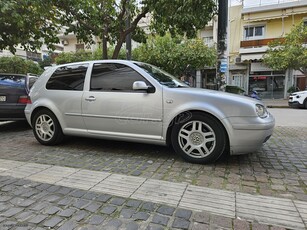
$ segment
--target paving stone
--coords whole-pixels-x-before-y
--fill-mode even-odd
[[[40,215],[42,214],[38,215],[29,220],[29,222],[34,224],[38,224],[45,220],[48,216],[46,215]]]
[[[250,230],[250,226],[249,222],[248,222],[244,220],[235,219],[233,222],[234,229],[243,230]]]
[[[54,202],[58,201],[61,197],[60,197],[56,195],[48,195],[50,196],[46,196],[44,199],[45,201],[50,202]]]
[[[176,217],[182,218],[188,220],[189,220],[192,214],[192,211],[190,210],[182,209],[178,209],[175,214]]]
[[[185,219],[179,218],[175,218],[174,223],[173,221],[172,227],[182,229],[189,229],[190,221],[189,221]]]
[[[168,206],[163,205],[161,206],[157,209],[157,211],[158,213],[170,216],[172,216],[175,210],[175,208]]]
[[[120,217],[128,219],[132,217],[132,216],[136,211],[137,210],[133,209],[124,208],[121,210]]]
[[[208,224],[198,223],[199,222],[194,222],[192,228],[192,230],[208,230],[210,229]],[[218,228],[212,228],[215,229],[220,229]],[[239,229],[234,229],[237,230],[241,230]]]
[[[11,217],[17,214],[18,213],[22,212],[24,209],[22,208],[17,208],[13,207],[15,208],[10,208],[10,209],[1,214],[1,216],[7,217]]]
[[[51,204],[49,203],[44,202],[36,204],[33,206],[29,208],[36,211],[37,211],[41,210],[49,206]]]
[[[135,200],[129,200],[126,204],[126,206],[131,207],[138,208],[142,202],[143,201]]]
[[[72,208],[68,208],[68,209],[63,210],[56,215],[58,215],[62,217],[71,217],[76,211],[76,210]]]
[[[5,202],[13,198],[12,196],[0,196],[0,202]]]
[[[138,230],[139,229],[139,225],[137,223],[133,222],[130,222],[126,224],[125,229],[128,230]]]
[[[112,196],[107,194],[101,194],[103,195],[99,195],[96,200],[99,201],[103,202],[107,202]]]
[[[53,185],[50,184],[43,183],[41,184],[37,186],[36,185],[36,189],[43,191],[47,189]]]
[[[164,230],[165,228],[163,226],[150,224],[150,225],[147,226],[146,230]]]
[[[17,223],[18,222],[12,221],[6,221],[2,223],[0,227],[4,227],[3,228],[2,230],[11,229],[15,227]]]
[[[217,226],[227,228],[231,228],[232,226],[232,219],[227,217],[219,216],[215,215],[211,215],[210,220],[210,224],[214,226]]]
[[[153,223],[162,225],[167,226],[168,222],[170,218],[165,216],[160,216],[162,215],[155,214],[153,217],[153,218],[151,222]]]
[[[124,204],[126,200],[121,198],[113,198],[110,202],[110,203],[115,205],[120,206]]]
[[[69,194],[72,190],[72,189],[65,187],[60,186],[60,189],[56,191],[58,192],[55,193],[65,195]]]
[[[70,204],[76,202],[74,198],[69,197],[65,197],[65,198],[61,200],[56,204],[63,206],[69,205]]]
[[[77,226],[77,224],[72,220],[68,220],[70,221],[67,221],[61,225],[61,227],[57,230],[72,230],[76,228]]]
[[[97,199],[98,194],[93,192],[89,192],[87,193],[82,197],[83,199],[94,200],[96,197]]]
[[[63,219],[59,217],[55,216],[55,217],[50,218],[52,219],[46,220],[43,224],[44,226],[53,228],[54,227],[62,221]]]
[[[133,216],[133,219],[137,221],[139,220],[146,221],[149,217],[150,215],[148,213],[144,212],[137,212],[139,213],[135,213]]]
[[[141,208],[141,209],[149,211],[154,211],[155,210],[157,205],[155,203],[149,202],[144,202]]]
[[[68,194],[71,196],[78,198],[80,198],[86,194],[86,192],[81,190],[75,190],[70,193]]]
[[[72,217],[72,219],[73,219],[79,222],[80,221],[84,219],[90,215],[89,213],[83,210],[79,210],[81,211],[77,211]]]
[[[91,203],[87,206],[83,209],[90,211],[91,212],[96,212],[102,205],[102,204],[97,202],[93,202]]]
[[[52,206],[47,208],[43,211],[47,214],[52,215],[62,210],[60,208],[55,206]]]
[[[114,206],[107,205],[109,206],[106,206],[101,209],[101,213],[109,215],[116,211],[118,209]]]
[[[255,230],[269,230],[269,226],[262,224],[256,223],[252,223],[252,229]]]
[[[210,222],[210,214],[206,212],[198,212],[194,214],[193,219],[196,222],[207,224],[211,223]]]
[[[82,199],[80,199],[76,201],[73,205],[75,207],[80,209],[84,208],[91,203],[91,201]]]
[[[100,225],[104,222],[106,218],[105,216],[98,215],[94,215],[89,219],[88,223],[91,224],[96,225]]]
[[[115,229],[113,230],[119,229],[119,228],[122,224],[122,222],[118,219],[113,219],[109,221],[108,222],[104,227],[107,229]]]
[[[26,212],[19,213],[16,217],[16,218],[19,222],[23,222],[28,219],[34,216],[35,215],[34,212],[30,211],[24,211]]]
[[[60,186],[56,185],[53,185],[46,189],[47,191],[53,193],[60,189]]]

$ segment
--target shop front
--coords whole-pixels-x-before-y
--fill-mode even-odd
[[[255,91],[259,94],[262,99],[279,99],[284,98],[285,86],[285,73],[280,71],[274,71],[270,69],[261,63],[257,62],[258,63],[251,63],[250,68],[249,80],[248,87],[249,92]]]

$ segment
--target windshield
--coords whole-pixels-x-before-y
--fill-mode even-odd
[[[188,85],[176,78],[170,74],[162,70],[157,67],[148,64],[142,63],[134,63],[141,68],[149,74],[162,85],[164,85],[170,88],[189,87]]]

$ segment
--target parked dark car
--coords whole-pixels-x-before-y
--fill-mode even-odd
[[[30,74],[26,75],[20,74],[0,73],[0,121],[24,120],[25,120],[25,116],[24,111],[26,105],[30,100],[28,96],[30,89],[38,77]]]

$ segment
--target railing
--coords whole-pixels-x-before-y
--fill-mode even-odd
[[[242,41],[240,42],[240,46],[241,48],[258,47],[265,46],[269,44],[267,43],[278,40],[281,41],[285,39],[283,38],[270,38],[268,39],[251,40]]]
[[[304,0],[243,0],[243,8],[247,8],[254,7],[264,6],[278,4],[288,3],[295,2],[300,2]]]

